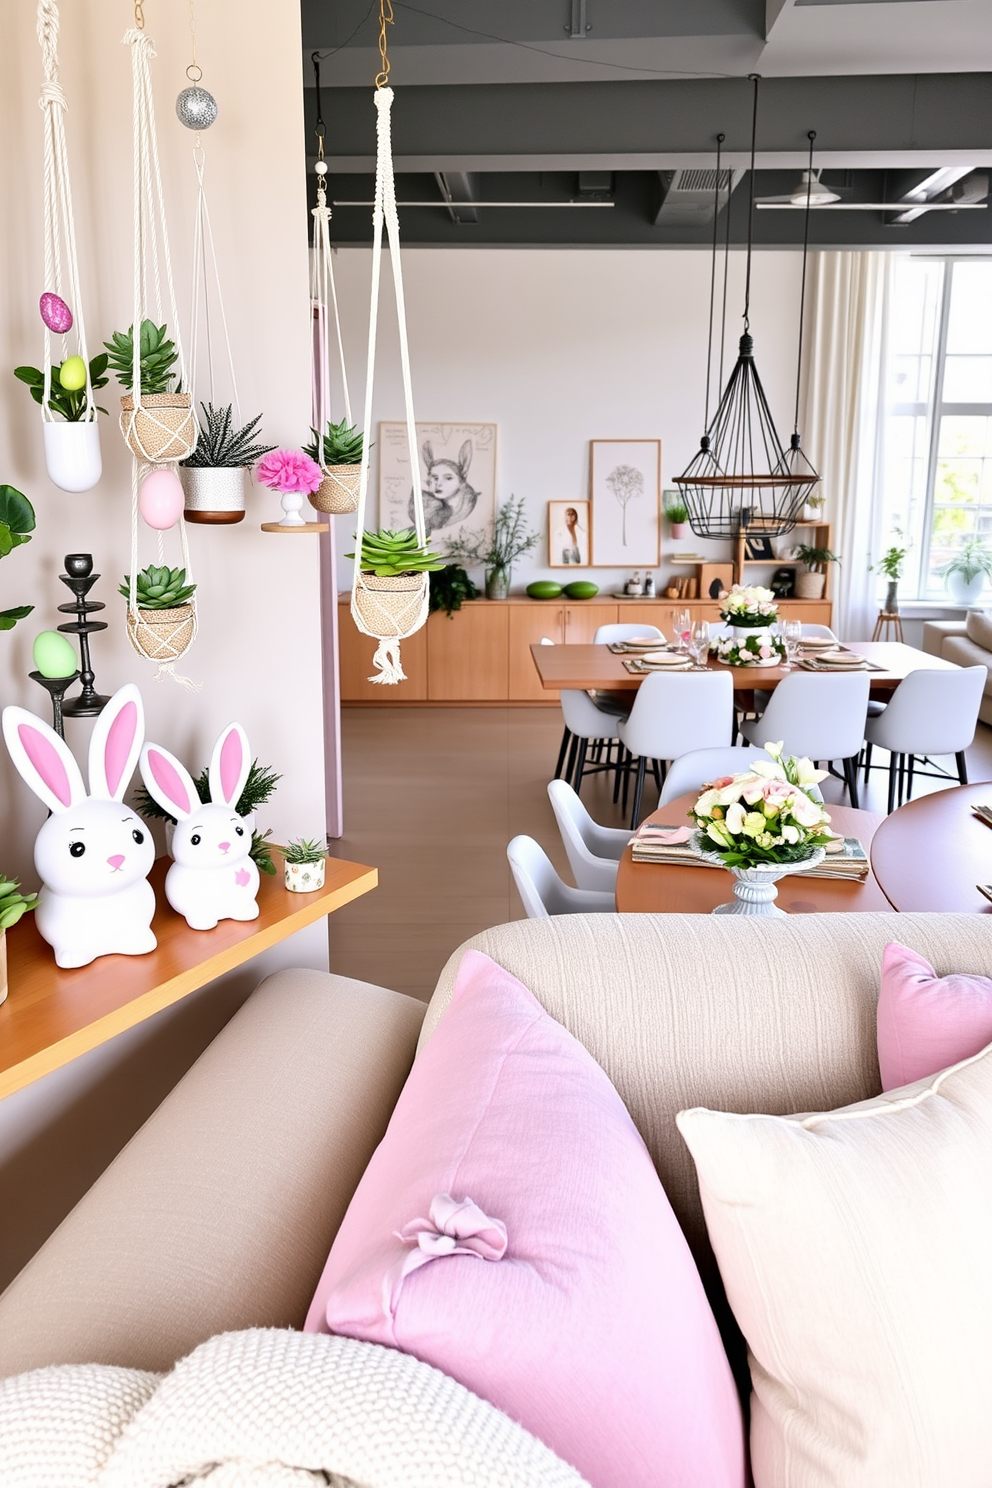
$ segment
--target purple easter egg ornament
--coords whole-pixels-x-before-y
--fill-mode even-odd
[[[68,306],[62,298],[53,292],[45,292],[40,298],[39,307],[41,316],[45,324],[51,331],[61,334],[66,332],[73,326],[73,316]]]

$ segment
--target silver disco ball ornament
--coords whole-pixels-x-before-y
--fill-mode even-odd
[[[179,94],[176,104],[176,112],[181,124],[192,130],[201,131],[207,128],[216,120],[218,113],[218,105],[212,94],[202,86],[192,86],[185,89]]]

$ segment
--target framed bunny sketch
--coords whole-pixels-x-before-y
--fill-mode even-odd
[[[487,528],[495,514],[497,424],[491,423],[416,423],[416,428],[427,535],[435,549],[446,552],[448,541],[463,534],[463,530]],[[380,422],[378,444],[379,474],[379,525],[394,530],[412,527],[412,483],[406,423]]]

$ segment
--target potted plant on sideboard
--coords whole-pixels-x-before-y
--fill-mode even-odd
[[[70,356],[59,365],[51,365],[48,405],[44,401],[45,374],[41,369],[25,365],[14,368],[14,376],[27,385],[34,401],[47,410],[43,424],[44,454],[49,478],[63,490],[76,493],[88,490],[97,484],[102,473],[99,428],[95,418],[89,416],[86,382],[86,367],[81,356]],[[107,385],[108,355],[101,353],[89,360],[89,381],[93,392]],[[100,407],[94,410],[106,414],[107,410]]]
[[[204,417],[196,447],[180,466],[180,476],[185,496],[185,518],[188,522],[211,524],[228,524],[242,521],[245,514],[245,472],[276,447],[250,442],[263,416],[259,415],[239,429],[234,428],[233,405],[218,409],[208,402],[200,404]]]
[[[325,880],[325,847],[314,840],[302,839],[291,839],[282,853],[284,864],[284,881],[286,889],[298,893],[312,892],[322,888]]]
[[[827,548],[800,544],[796,550],[796,558],[805,565],[806,572],[796,575],[795,592],[797,598],[808,600],[822,600],[825,590],[828,564],[841,561]]]
[[[937,570],[938,576],[943,577],[952,600],[959,605],[971,607],[979,601],[987,578],[992,577],[992,551],[976,536],[966,540],[948,562]]]
[[[539,540],[538,532],[527,530],[524,497],[512,497],[497,510],[490,535],[483,533],[456,538],[448,546],[449,557],[467,565],[483,566],[486,570],[485,593],[487,599],[505,599],[509,595],[512,576],[512,566],[517,559],[533,549]]]
[[[199,432],[189,393],[173,385],[178,352],[164,325],[157,327],[148,319],[141,322],[137,352],[139,368],[138,407],[135,402],[133,325],[125,332],[113,332],[112,341],[104,343],[109,355],[109,366],[126,392],[121,401],[120,428],[135,457],[149,463],[187,459],[195,447]]]
[[[361,462],[363,453],[363,434],[356,426],[349,426],[343,418],[338,424],[329,421],[321,443],[316,430],[311,428],[312,440],[303,447],[306,454],[320,465],[323,475],[320,486],[309,494],[309,501],[318,511],[335,514],[346,514],[358,509]]]

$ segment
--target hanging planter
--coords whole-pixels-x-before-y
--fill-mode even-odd
[[[196,634],[196,617],[194,605],[190,602],[197,586],[187,582],[186,570],[150,566],[137,575],[132,603],[130,575],[126,575],[118,590],[129,602],[127,621],[128,636],[135,650],[150,660],[162,663],[175,661],[187,651]]]
[[[175,392],[158,394],[142,394],[140,403],[136,408],[133,395],[121,397],[120,427],[127,443],[135,457],[147,463],[166,463],[184,459],[192,453],[197,439],[197,426],[190,394]]]
[[[334,514],[348,514],[357,511],[360,485],[360,466],[337,465],[324,467],[324,477],[316,491],[309,495],[309,501],[318,511]]]
[[[323,478],[319,487],[309,495],[309,501],[318,511],[335,514],[347,514],[357,511],[359,500],[363,438],[360,431],[343,419],[338,423],[327,422],[322,442],[313,428],[311,442],[304,446],[304,451],[321,466]]]
[[[187,521],[206,524],[231,524],[243,520],[246,508],[245,489],[245,471],[275,447],[251,443],[252,436],[261,420],[260,414],[240,429],[235,428],[233,404],[217,410],[210,402],[201,405],[204,418],[196,450],[180,467],[180,477],[185,495],[185,516]]]
[[[94,422],[43,422],[44,451],[47,473],[52,482],[61,489],[73,493],[81,493],[93,488],[102,476],[102,459],[98,423]]]

